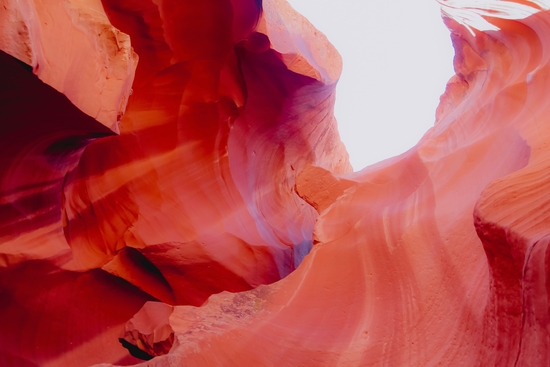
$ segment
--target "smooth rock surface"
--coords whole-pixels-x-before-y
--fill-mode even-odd
[[[352,173],[332,115],[341,59],[326,38],[282,0],[204,0],[200,2],[169,0],[37,1],[4,1],[0,34],[0,57],[1,178],[0,187],[0,365],[5,366],[385,366],[550,366],[550,183],[550,12],[542,7],[525,19],[486,18],[497,29],[480,31],[469,23],[445,17],[455,49],[455,75],[449,82],[436,112],[437,121],[417,145],[401,155]],[[87,45],[115,45],[96,29],[97,24],[124,39],[124,47],[113,54]],[[57,14],[51,31],[20,31],[45,21],[52,14]],[[53,61],[43,70],[37,49]],[[105,120],[89,112],[92,105],[107,113]],[[111,124],[114,111],[120,119],[120,135]],[[80,36],[65,44],[53,40]],[[106,86],[121,71],[112,88]],[[69,52],[66,60],[57,52]]]
[[[130,95],[138,57],[133,51],[128,36],[112,26],[105,14],[100,0],[1,0],[0,5],[0,49],[32,67],[34,73],[43,81],[63,94],[82,111],[116,132]]]

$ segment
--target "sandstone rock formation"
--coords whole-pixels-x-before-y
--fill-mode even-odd
[[[550,366],[550,180],[550,13],[541,2],[516,1],[532,9],[527,17],[512,17],[442,1],[455,50],[455,75],[449,82],[436,112],[436,122],[416,146],[403,154],[353,173],[333,118],[335,88],[341,68],[340,57],[326,39],[283,0],[204,0],[200,2],[169,0],[2,0],[0,39],[0,110],[2,149],[0,185],[0,366],[88,366],[92,365],[189,366]],[[471,20],[481,15],[494,27],[481,32]]]

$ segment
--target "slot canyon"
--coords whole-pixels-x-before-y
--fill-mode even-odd
[[[405,153],[353,172],[334,117],[336,87],[342,68],[342,58],[324,35],[283,0],[0,0],[0,367],[163,366],[280,366],[284,367],[413,366],[550,366],[550,4],[545,1],[491,1],[439,0],[455,51],[453,75],[441,96],[434,124],[416,145]]]

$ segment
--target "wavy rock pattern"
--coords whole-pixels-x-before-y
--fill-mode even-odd
[[[332,115],[341,59],[327,40],[283,0],[204,0],[200,2],[168,0],[38,1],[1,1],[0,60],[1,173],[0,182],[0,366],[112,366],[381,366],[550,366],[550,200],[547,195],[550,169],[550,12],[539,6],[525,19],[486,18],[495,28],[481,32],[458,16],[457,4],[445,19],[455,48],[455,76],[450,80],[436,112],[437,121],[416,146],[401,155],[352,173]]]

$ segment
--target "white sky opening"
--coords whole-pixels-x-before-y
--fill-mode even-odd
[[[349,153],[352,166],[357,171],[369,165],[402,153],[413,147],[427,130],[434,125],[436,108],[448,80],[454,75],[453,64],[454,50],[451,43],[449,30],[445,26],[441,17],[440,7],[436,0],[398,0],[386,1],[356,0],[288,0],[293,7],[311,21],[333,44],[342,56],[344,65],[342,75],[338,83],[335,111],[341,137]]]

